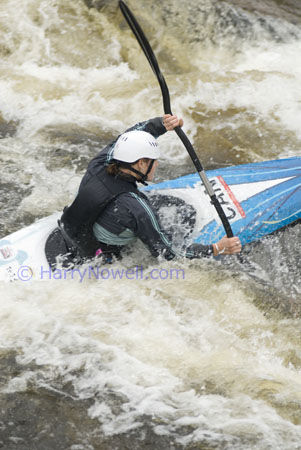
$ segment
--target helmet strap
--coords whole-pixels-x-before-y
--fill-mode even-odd
[[[152,159],[145,174],[143,175],[141,180],[139,180],[141,183],[147,186],[148,185],[146,181],[147,178],[152,169],[153,165],[155,161],[156,160]]]
[[[153,165],[155,161],[156,160],[152,159],[145,174],[138,170],[132,167],[130,163],[118,161],[118,165],[121,167],[123,167],[127,168],[133,172],[141,177],[142,178],[137,179],[137,182],[139,182],[146,186],[148,186],[148,184],[146,181],[147,178],[152,169]]]

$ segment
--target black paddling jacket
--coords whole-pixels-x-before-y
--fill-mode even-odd
[[[122,174],[115,176],[109,175],[106,171],[106,166],[112,162],[114,147],[118,138],[103,149],[90,163],[80,185],[78,195],[70,207],[65,210],[61,220],[66,232],[81,250],[81,255],[92,256],[97,248],[119,249],[138,238],[147,246],[153,256],[163,255],[166,259],[171,259],[177,256],[172,248],[171,239],[164,231],[161,226],[157,215],[153,209],[149,200],[143,193],[138,190],[135,177],[127,174]],[[157,138],[166,132],[161,118],[155,118],[138,124],[125,131],[140,130],[148,132]],[[209,256],[213,253],[212,247],[199,244],[192,244],[187,248],[182,256],[190,258],[197,258],[203,256]]]

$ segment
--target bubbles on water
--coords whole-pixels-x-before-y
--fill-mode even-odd
[[[52,280],[43,283],[43,291],[38,283],[26,285],[22,291],[14,284],[5,304],[0,307],[0,314],[5,324],[1,334],[1,348],[19,347],[22,351],[17,360],[20,365],[31,364],[31,371],[11,381],[7,386],[10,393],[41,385],[64,392],[65,386],[72,382],[75,398],[93,400],[88,414],[98,419],[103,432],[108,436],[140,428],[143,417],[152,417],[148,424],[160,435],[178,435],[179,442],[187,445],[194,442],[220,443],[224,441],[236,444],[241,448],[247,448],[253,440],[264,449],[266,445],[279,442],[283,449],[300,437],[299,429],[284,418],[286,406],[296,400],[295,389],[298,385],[298,374],[283,365],[279,352],[293,344],[293,337],[287,333],[295,327],[294,321],[286,323],[285,331],[269,320],[253,305],[251,296],[246,295],[240,285],[240,281],[230,280],[228,274],[200,261],[186,264],[185,280],[146,280],[133,283],[131,279],[99,281],[85,280],[81,284],[77,281]],[[155,268],[170,270],[170,263],[164,262]],[[150,264],[144,271],[149,274],[154,267]],[[172,269],[184,267],[177,263],[172,263]],[[116,268],[123,270],[120,263]]]
[[[301,226],[298,224],[293,227],[289,227],[273,236],[266,237],[257,245],[253,246],[250,254],[251,259],[260,267],[266,278],[275,291],[287,297],[291,303],[292,311],[295,309],[295,313],[300,317],[301,311],[301,285],[300,281],[301,267],[300,263],[301,259],[301,253],[300,240]]]

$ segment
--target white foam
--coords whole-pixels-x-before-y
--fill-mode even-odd
[[[301,438],[301,428],[282,418],[274,407],[281,400],[281,405],[301,402],[297,394],[301,383],[300,372],[284,365],[279,353],[293,343],[286,331],[296,326],[293,320],[286,322],[284,333],[280,327],[276,332],[273,322],[269,322],[252,304],[235,282],[217,276],[213,282],[211,275],[198,269],[187,266],[186,281],[146,280],[142,283],[125,280],[99,282],[91,280],[77,281],[54,280],[43,283],[43,291],[38,283],[13,285],[0,309],[2,327],[0,344],[2,348],[20,348],[22,352],[17,360],[24,365],[33,361],[41,367],[39,378],[47,379],[46,386],[51,386],[51,378],[60,375],[66,382],[71,381],[79,398],[94,398],[94,404],[90,409],[91,417],[99,418],[106,435],[124,432],[139,427],[141,415],[150,415],[166,422],[157,429],[159,434],[169,433],[172,427],[192,426],[194,430],[181,440],[186,443],[206,437],[210,441],[246,437],[261,440],[260,449],[272,444],[276,448],[287,448]],[[24,390],[27,382],[38,382],[32,372],[10,381],[4,392]],[[105,394],[113,391],[122,401],[119,412],[112,408]],[[270,400],[257,398],[265,391],[270,392]],[[170,268],[170,264],[162,263],[160,269]]]

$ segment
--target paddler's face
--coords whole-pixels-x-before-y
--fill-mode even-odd
[[[151,164],[151,160],[147,159],[140,159],[133,167],[138,169],[138,170],[144,174],[146,173],[148,169],[150,164]],[[159,165],[158,160],[155,160],[154,162],[151,170],[147,177],[147,181],[152,181],[154,177],[158,163]]]

